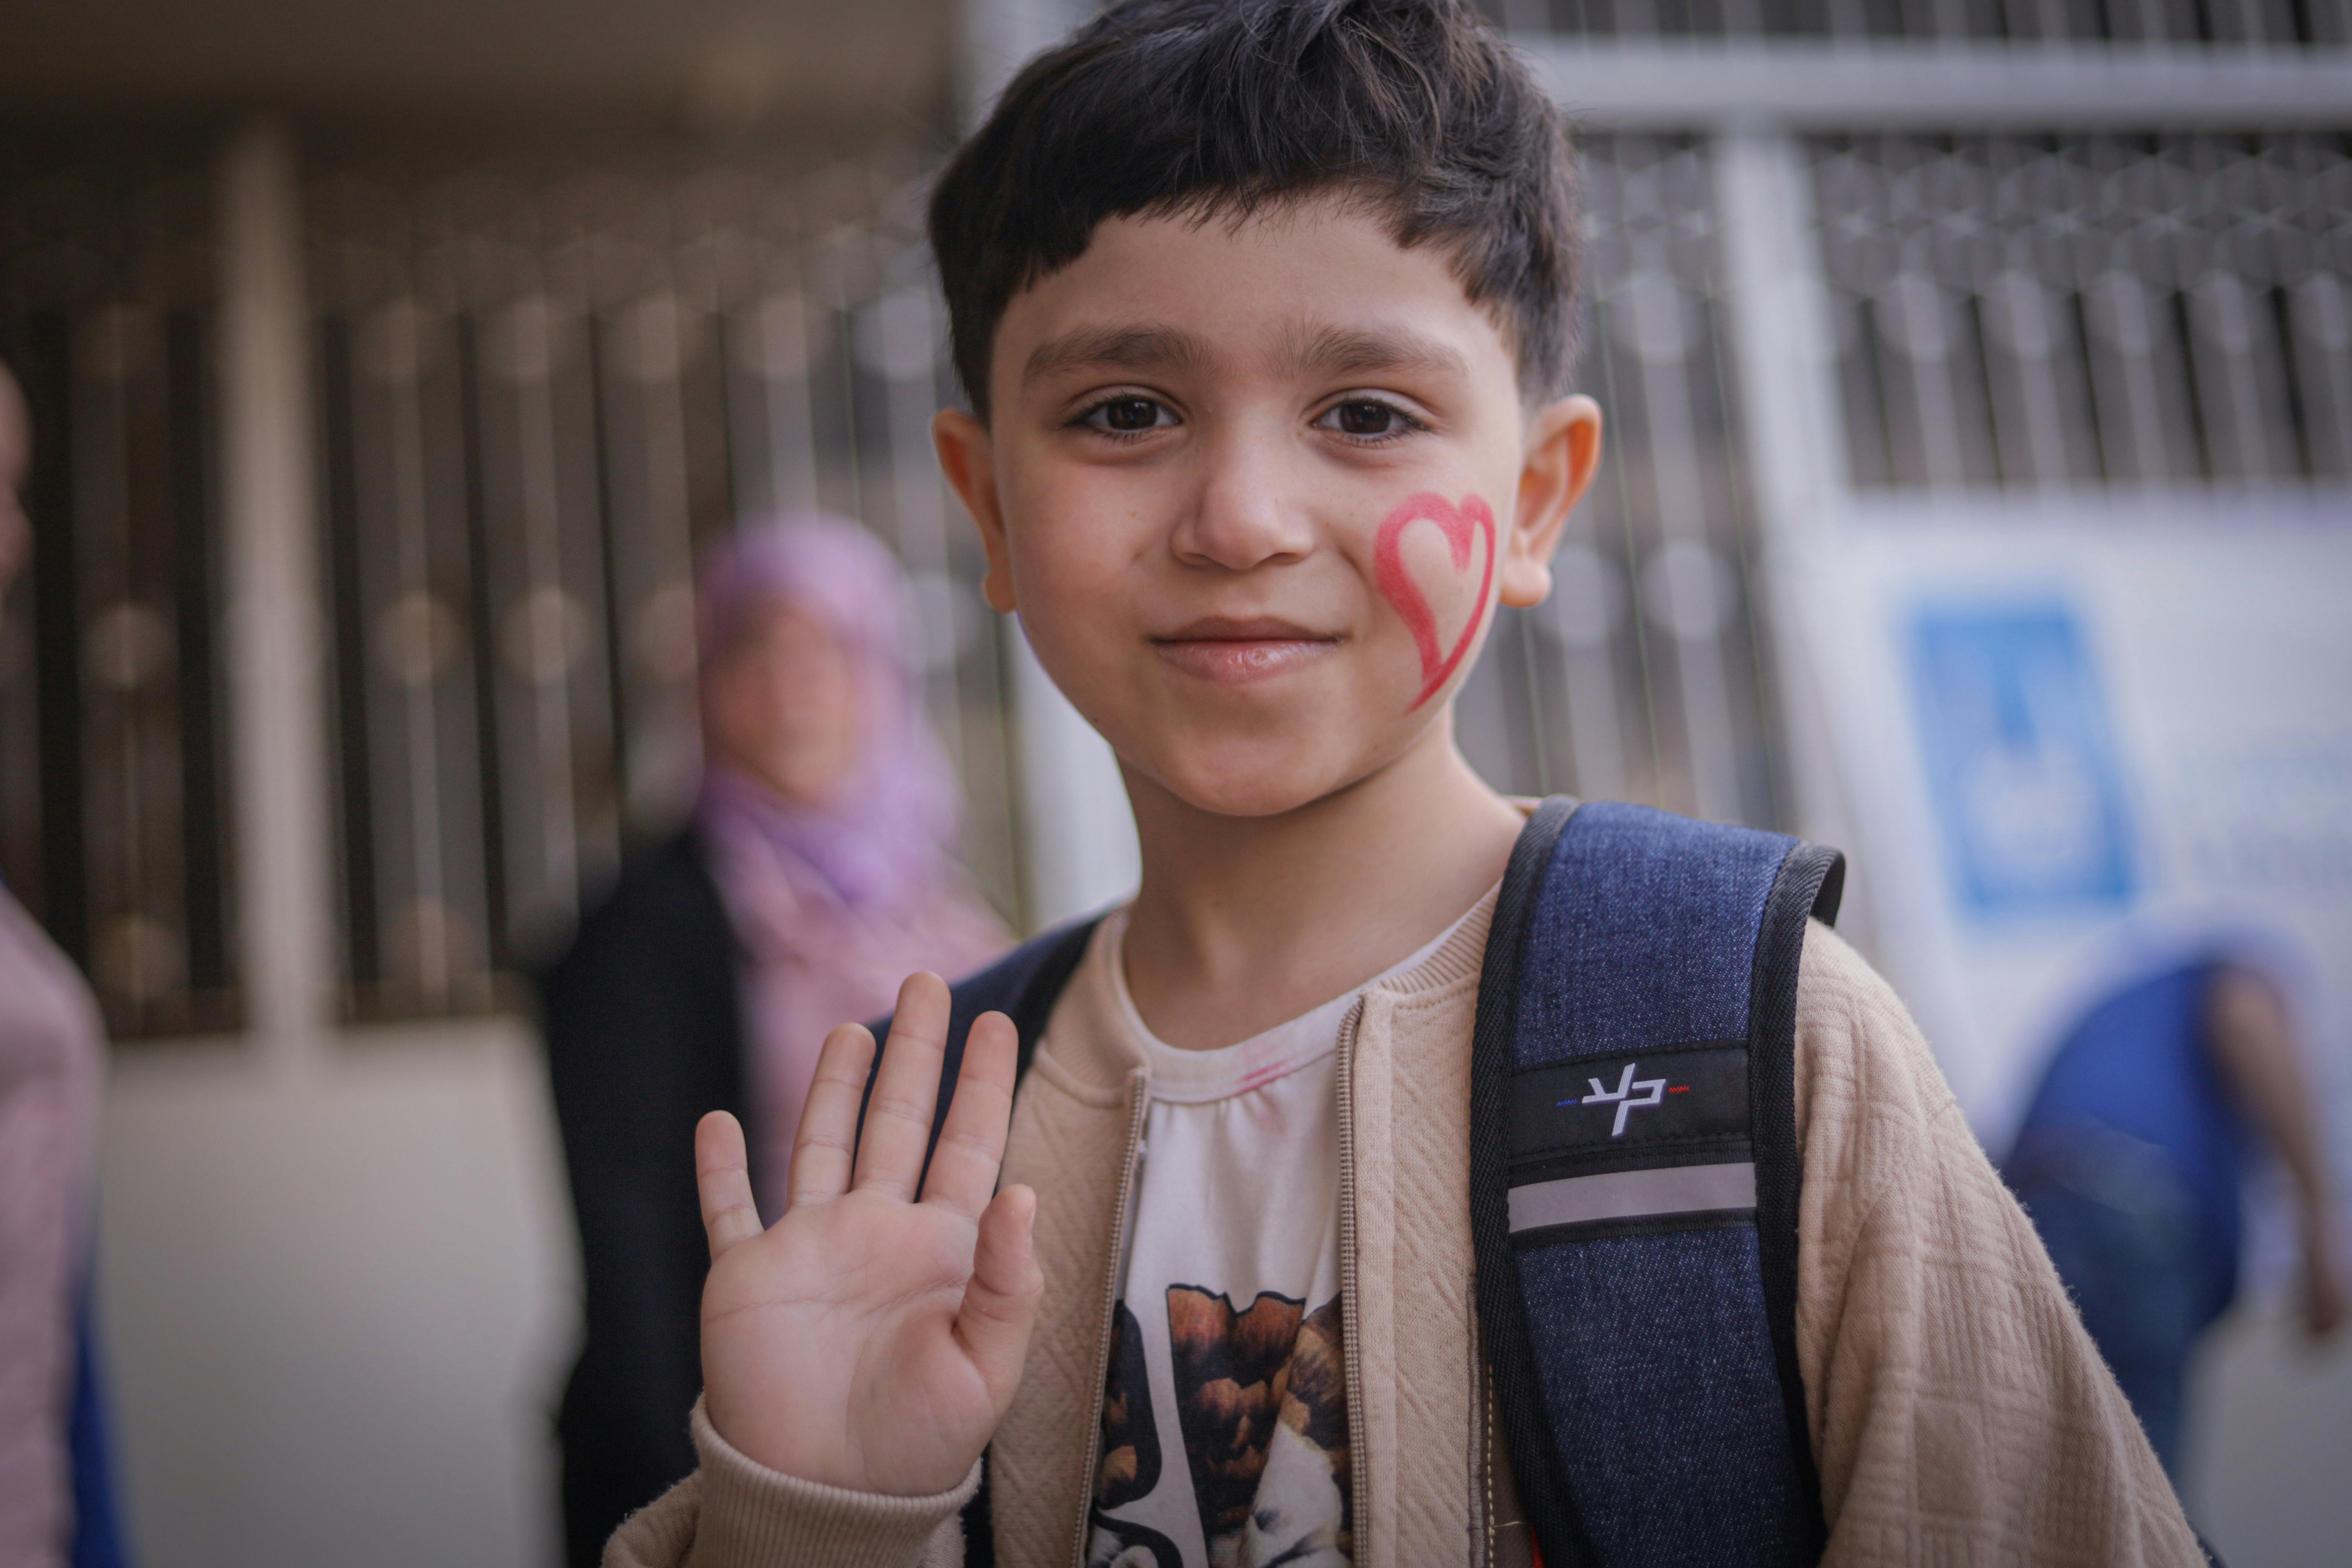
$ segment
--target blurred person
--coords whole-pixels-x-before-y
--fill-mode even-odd
[[[691,1154],[697,1119],[718,1107],[745,1119],[762,1207],[779,1213],[787,1157],[824,1033],[839,1018],[880,1016],[908,969],[961,973],[1003,950],[1009,939],[950,858],[962,812],[956,781],[921,712],[904,584],[892,556],[866,531],[845,521],[814,516],[748,527],[713,548],[699,586],[700,693],[707,773],[690,826],[627,869],[542,978],[543,1013],[554,1092],[577,1212],[584,1266],[586,1338],[559,1415],[568,1560],[593,1564],[617,1522],[694,1468],[688,1416],[701,1386],[697,1317],[707,1259]]]
[[[2168,1472],[2179,1484],[2187,1368],[2200,1339],[2237,1299],[2243,1227],[2242,1184],[2253,1156],[2265,1144],[2280,1156],[2296,1196],[2303,1320],[2315,1340],[2339,1329],[2348,1306],[2339,1215],[2314,1110],[2316,1099],[2281,983],[2246,954],[2210,951],[2134,979],[2093,1005],[2058,1046],[2003,1169]]]
[[[79,973],[5,888],[0,885],[0,1568],[108,1568],[123,1561],[110,1494],[88,1292],[98,1106],[105,1034],[95,1002]],[[30,459],[31,426],[22,394],[12,375],[0,366],[0,605],[31,554],[31,531],[18,498]]]

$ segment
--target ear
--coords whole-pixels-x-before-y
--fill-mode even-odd
[[[1593,399],[1579,394],[1549,405],[1530,418],[1516,504],[1499,574],[1501,603],[1518,608],[1538,605],[1551,591],[1549,563],[1569,515],[1594,478],[1601,449],[1602,416]]]
[[[982,586],[986,601],[999,613],[1012,613],[1015,605],[1003,510],[999,500],[989,429],[969,412],[953,408],[940,410],[933,419],[933,437],[941,468],[977,527],[987,559],[987,570]]]

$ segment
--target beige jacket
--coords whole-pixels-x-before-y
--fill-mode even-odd
[[[1800,1226],[1799,1352],[1834,1564],[2200,1564],[2203,1558],[2145,1437],[2073,1311],[2034,1234],[1976,1143],[1915,1025],[1886,984],[1832,931],[1811,927],[1800,971],[1795,1092],[1804,1175]],[[1340,1034],[1342,1300],[1348,1336],[1356,1560],[1360,1568],[1524,1563],[1527,1552],[1492,1423],[1472,1299],[1467,1163],[1470,1042],[1491,899],[1432,958],[1370,989]],[[1082,1567],[1122,1222],[1149,1089],[1144,1059],[1120,1022],[1099,940],[1052,1016],[1014,1112],[1004,1179],[1034,1185],[1045,1300],[1021,1388],[991,1450],[998,1560],[1013,1568]],[[623,1526],[607,1549],[605,1568],[903,1568],[961,1563],[957,1513],[977,1479],[936,1497],[894,1500],[814,1486],[758,1467],[719,1437],[698,1408],[692,1419],[703,1468]]]

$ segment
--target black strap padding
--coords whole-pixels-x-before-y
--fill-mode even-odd
[[[925,1173],[951,1103],[971,1026],[982,1013],[1003,1012],[1015,1026],[1018,1038],[1016,1085],[1025,1078],[1050,1016],[1084,956],[1102,917],[1098,914],[1050,931],[1024,943],[992,965],[952,986],[950,1025],[942,1059],[940,1085],[925,1159]],[[965,1568],[995,1568],[988,1463],[984,1453],[979,1488],[961,1511]],[[887,1016],[872,1026],[878,1046],[865,1092],[869,1100],[892,1023]]]
[[[1799,1215],[1802,1172],[1794,1107],[1795,1011],[1801,958],[1809,918],[1833,919],[1843,885],[1843,858],[1836,850],[1801,842],[1789,851],[1777,872],[1759,930],[1750,984],[1749,1042],[1750,1134],[1755,1159],[1759,1271],[1791,1458],[1812,1553],[1817,1555],[1827,1540],[1796,1343]]]
[[[971,1026],[984,1012],[1003,1012],[1015,1026],[1019,1042],[1016,1086],[1030,1066],[1047,1019],[1080,961],[1102,917],[1098,915],[1054,929],[1024,943],[992,965],[951,986],[949,1028],[942,1058],[940,1082],[925,1158],[925,1173],[951,1103]],[[888,1040],[893,1018],[887,1016],[869,1026],[878,1043],[858,1113],[860,1130]]]
[[[1841,907],[1846,871],[1846,862],[1841,851],[1806,844],[1802,848],[1813,856],[1828,856],[1829,863],[1822,875],[1811,909],[1811,917],[1833,928]]]
[[[1531,913],[1559,837],[1580,803],[1563,795],[1543,801],[1520,834],[1506,868],[1486,949],[1473,1037],[1470,1134],[1470,1191],[1476,1306],[1517,1492],[1548,1568],[1589,1568],[1595,1558],[1559,1475],[1508,1227],[1508,1109],[1521,965]]]

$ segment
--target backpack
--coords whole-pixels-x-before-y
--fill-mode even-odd
[[[1843,884],[1843,857],[1780,835],[1699,822],[1644,807],[1552,797],[1535,810],[1510,856],[1487,942],[1473,1037],[1470,1169],[1476,1309],[1515,1483],[1539,1552],[1549,1568],[1793,1564],[1817,1562],[1826,1539],[1794,1345],[1799,1162],[1793,1104],[1794,1018],[1799,964],[1808,917],[1833,921]],[[1050,931],[954,988],[935,1140],[974,1017],[1003,1010],[1017,1026],[1023,1073],[1100,917]],[[967,1564],[993,1568],[986,1468],[964,1518]]]

